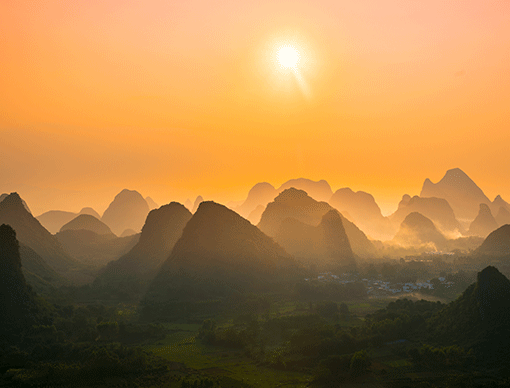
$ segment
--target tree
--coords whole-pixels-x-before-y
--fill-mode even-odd
[[[351,359],[350,366],[350,371],[351,375],[356,376],[360,376],[366,373],[368,368],[372,364],[367,353],[364,349],[355,353]]]

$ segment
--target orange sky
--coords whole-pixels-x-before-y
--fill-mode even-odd
[[[449,168],[460,167],[492,198],[498,193],[510,202],[510,107],[510,3],[506,1],[279,1],[169,1],[163,0],[67,1],[7,0],[0,2],[0,192],[18,190],[37,214],[52,208],[74,210],[91,205],[102,211],[121,188],[135,189],[161,203],[202,196],[222,201],[243,199],[251,186],[265,180],[276,186],[291,178],[326,179],[335,190],[344,186],[371,192],[386,213],[392,209],[404,193],[418,194],[426,176],[437,182]],[[302,54],[299,71],[310,93],[305,95],[293,75],[281,71],[274,59],[277,46],[292,43]]]

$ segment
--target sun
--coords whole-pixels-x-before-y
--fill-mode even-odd
[[[284,45],[278,49],[277,58],[278,62],[282,68],[287,69],[296,69],[298,64],[300,60],[300,54],[298,50],[294,47],[289,45]]]

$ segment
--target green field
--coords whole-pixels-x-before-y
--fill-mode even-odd
[[[195,338],[197,332],[183,331],[171,333],[163,340],[146,348],[151,351],[171,361],[182,363],[187,367],[194,369],[197,375],[207,375],[215,377],[224,376],[257,387],[277,387],[281,386],[298,387],[306,387],[311,378],[309,374],[270,369],[256,365],[253,360],[243,355],[242,352],[224,348],[207,346]],[[198,326],[196,325],[181,325],[185,330],[189,326]]]

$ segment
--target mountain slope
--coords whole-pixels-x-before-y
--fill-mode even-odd
[[[453,233],[458,234],[463,231],[462,227],[456,218],[453,210],[447,201],[442,198],[413,196],[412,198],[407,195],[404,196],[399,204],[398,208],[389,218],[393,224],[400,225],[409,214],[415,212],[419,213],[424,216],[433,221],[436,226],[444,233]]]
[[[342,188],[335,192],[329,201],[329,204],[338,210],[343,214],[349,214],[351,220],[362,230],[373,238],[382,239],[386,239],[390,238],[395,234],[391,224],[388,219],[382,215],[381,211],[374,198],[371,194],[361,191],[355,192],[349,188]]]
[[[2,336],[13,332],[17,332],[35,323],[40,312],[40,309],[36,300],[36,295],[27,284],[22,272],[22,266],[19,249],[19,244],[14,229],[8,225],[2,224],[0,228],[0,329]]]
[[[129,282],[144,283],[154,277],[156,271],[164,260],[168,258],[175,244],[182,234],[183,229],[192,216],[191,212],[182,205],[176,202],[174,202],[151,211],[148,216],[137,244],[127,253],[118,259],[109,263],[95,282],[97,286],[114,287],[121,282]]]
[[[91,231],[100,235],[113,235],[113,234],[109,227],[94,216],[86,214],[81,214],[66,224],[61,227],[60,232],[67,230],[87,230]]]
[[[474,253],[476,254],[498,256],[510,256],[510,225],[507,224],[495,230],[489,234],[478,249]]]
[[[324,215],[331,210],[333,210],[332,206],[325,202],[319,202],[308,196],[305,191],[292,188],[285,190],[276,197],[273,202],[269,203],[264,212],[258,225],[259,229],[271,237],[275,237],[282,222],[288,218],[293,218],[303,223],[313,226],[319,225]],[[353,223],[349,221],[340,214],[344,228],[354,253],[360,256],[373,256],[376,252],[375,248],[362,231]]]
[[[484,237],[488,236],[490,233],[498,228],[498,224],[494,218],[488,205],[482,203],[479,208],[479,212],[477,216],[473,221],[470,226],[468,232],[469,235]]]
[[[163,264],[158,274],[152,283],[145,301],[164,300],[179,298],[196,298],[201,299],[229,295],[233,293],[258,290],[266,290],[278,285],[287,278],[295,276],[300,267],[285,250],[248,221],[224,206],[211,201],[201,202],[197,211],[185,226],[181,237],[175,245],[170,256]]]
[[[431,251],[435,248],[442,250],[446,245],[447,240],[437,229],[432,221],[428,218],[417,212],[409,213],[402,223],[399,230],[393,239],[393,242],[405,247],[411,247],[415,248],[424,245],[430,246]]]
[[[468,349],[473,348],[479,353],[491,358],[504,356],[499,352],[509,353],[510,339],[508,335],[510,328],[510,281],[494,267],[489,266],[478,273],[477,282],[469,286],[459,298],[448,305],[429,321],[429,327],[434,334],[434,341],[449,344],[456,344]]]
[[[101,219],[102,222],[109,226],[113,233],[119,236],[125,229],[132,229],[136,231],[140,231],[150,210],[146,201],[141,194],[135,191],[125,189],[116,195],[113,201],[105,211]]]
[[[298,260],[308,265],[319,265],[323,268],[354,267],[355,265],[354,255],[344,228],[341,216],[337,210],[331,210],[322,217],[321,223],[317,226],[312,226],[304,223],[293,218],[288,218],[283,220],[274,238],[288,252]]]
[[[302,190],[308,193],[308,195],[317,201],[324,201],[326,202],[330,200],[333,194],[332,190],[328,182],[324,180],[317,181],[313,181],[309,179],[303,178],[299,178],[297,179],[292,179],[286,182],[279,187],[277,191],[280,193],[287,189],[291,188],[295,188],[299,190]]]
[[[456,168],[447,171],[444,177],[438,183],[434,184],[427,178],[423,185],[420,197],[434,197],[446,199],[451,206],[457,218],[464,222],[471,222],[477,215],[480,202],[489,205],[492,203],[483,192],[468,175],[464,173],[461,169]]]
[[[19,241],[31,248],[50,266],[59,273],[62,274],[72,268],[79,264],[76,260],[72,259],[62,248],[56,237],[46,230],[25,208],[22,203],[21,199],[17,193],[12,193],[0,203],[0,223],[9,224],[16,231],[16,235]]]
[[[258,183],[251,188],[246,199],[243,204],[234,209],[235,211],[243,217],[248,218],[253,211],[261,206],[263,209],[270,202],[275,198],[278,193],[276,189],[270,184],[266,182],[261,182],[263,183]]]

